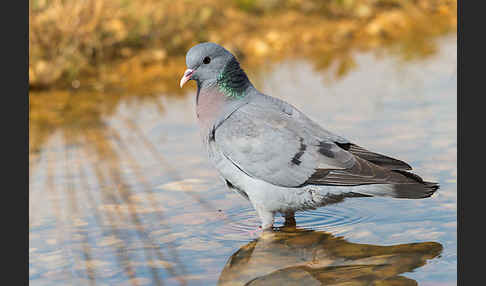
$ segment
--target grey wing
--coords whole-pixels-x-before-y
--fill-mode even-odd
[[[358,157],[370,162],[383,168],[391,170],[412,170],[411,166],[404,162],[381,154],[370,151],[351,142],[347,139],[341,136],[332,133],[326,130],[308,118],[299,111],[295,110],[293,111],[299,114],[299,120],[302,121],[304,127],[309,130],[309,132],[324,142],[331,142],[343,149]],[[288,104],[280,100],[274,98],[273,101],[276,101],[276,105],[288,106]]]
[[[364,149],[364,148],[352,143],[348,142],[336,142],[337,145],[347,151],[348,151],[354,155],[373,163],[381,167],[391,170],[412,170],[411,166],[404,162],[400,160],[396,159]]]
[[[319,170],[343,170],[352,168],[356,161],[355,157],[349,152],[336,145],[333,141],[316,135],[312,127],[306,124],[304,115],[299,112],[289,105],[275,104],[267,104],[260,102],[253,102],[242,107],[235,112],[218,127],[215,132],[215,141],[222,154],[243,172],[252,177],[260,179],[275,185],[287,187],[295,187],[303,185]]]
[[[395,171],[384,168],[370,162],[359,157],[355,157],[356,160],[352,167],[342,170],[318,169],[304,184],[317,185],[353,186],[369,184],[410,184],[423,183],[422,179],[415,174],[400,170]]]
[[[215,141],[222,154],[243,172],[252,177],[283,187],[299,187],[305,185],[320,185],[353,186],[368,184],[420,185],[418,193],[436,185],[424,181],[417,175],[404,171],[410,169],[409,165],[404,162],[367,150],[323,129],[289,104],[271,97],[263,97],[259,101],[255,101],[240,108],[224,121],[215,131]]]

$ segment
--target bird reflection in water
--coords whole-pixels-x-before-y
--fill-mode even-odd
[[[400,275],[414,270],[426,264],[427,260],[437,257],[441,252],[443,247],[440,243],[432,242],[413,243],[385,246],[353,243],[329,233],[291,227],[281,227],[278,231],[270,232],[265,232],[257,239],[242,247],[230,257],[220,275],[218,285],[363,285],[417,285],[417,281]]]

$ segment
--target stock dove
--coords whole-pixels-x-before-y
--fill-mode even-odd
[[[181,88],[189,79],[197,82],[196,111],[202,137],[211,161],[229,187],[251,202],[261,221],[262,230],[269,229],[273,226],[275,214],[280,213],[286,218],[286,224],[295,224],[295,212],[320,207],[352,197],[383,196],[398,198],[418,199],[429,197],[439,188],[438,184],[424,181],[418,176],[408,171],[412,168],[405,162],[367,150],[338,135],[325,130],[292,105],[279,99],[261,93],[252,84],[234,56],[224,48],[214,43],[201,43],[191,48],[186,55],[187,68],[180,82]]]

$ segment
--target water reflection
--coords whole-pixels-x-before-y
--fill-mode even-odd
[[[398,285],[416,285],[417,281],[400,275],[414,270],[426,264],[428,260],[438,257],[442,250],[442,244],[435,242],[414,243],[386,246],[352,243],[341,237],[336,237],[329,233],[289,227],[285,227],[276,232],[265,233],[259,238],[242,247],[230,257],[221,274],[217,285]]]
[[[168,277],[173,277],[182,285],[186,284],[181,274],[186,273],[182,263],[175,267],[179,260],[178,252],[169,244],[162,249],[158,241],[153,241],[148,229],[164,229],[170,232],[171,228],[164,219],[164,209],[154,196],[153,182],[148,179],[152,173],[145,171],[155,163],[143,159],[148,155],[139,149],[151,154],[160,170],[164,167],[164,159],[151,142],[138,122],[138,117],[120,110],[120,105],[132,105],[130,111],[138,110],[149,98],[151,106],[161,115],[163,109],[154,96],[138,97],[136,101],[121,104],[123,97],[104,93],[93,93],[45,92],[30,98],[30,197],[29,210],[31,279],[45,278],[53,284],[69,282],[93,285],[102,280],[108,280],[114,283],[127,281],[132,285],[142,285],[143,279],[159,284]],[[116,120],[108,120],[113,114],[117,114]],[[141,273],[149,278],[140,278]]]

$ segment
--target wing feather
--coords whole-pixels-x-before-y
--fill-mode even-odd
[[[356,163],[350,168],[342,170],[319,169],[306,181],[304,185],[310,184],[313,185],[325,185],[348,186],[353,186],[369,184],[414,184],[422,182],[421,178],[413,174],[409,173],[403,174],[404,170],[400,172],[387,169],[374,164],[359,157],[356,157]],[[408,176],[405,174],[412,174]]]
[[[344,138],[331,133],[322,128],[292,106],[275,98],[263,96],[259,97],[231,114],[215,131],[215,143],[224,156],[246,174],[275,185],[286,187],[300,187],[306,185],[321,185],[354,186],[368,184],[415,184],[423,182],[419,177],[415,178],[405,171],[394,171],[411,169],[409,165],[404,162],[376,153],[367,150],[350,142]]]
[[[251,176],[275,185],[290,187],[296,187],[306,182],[317,169],[346,169],[352,167],[354,163],[354,156],[331,141],[316,136],[312,129],[307,126],[302,114],[289,105],[271,104],[266,106],[257,101],[243,106],[226,119],[215,131],[215,143],[224,156],[245,173]]]
[[[342,143],[336,142],[336,144],[345,150],[350,152],[354,155],[378,165],[387,169],[394,170],[412,170],[411,166],[405,162],[380,154],[372,152],[352,143]]]

